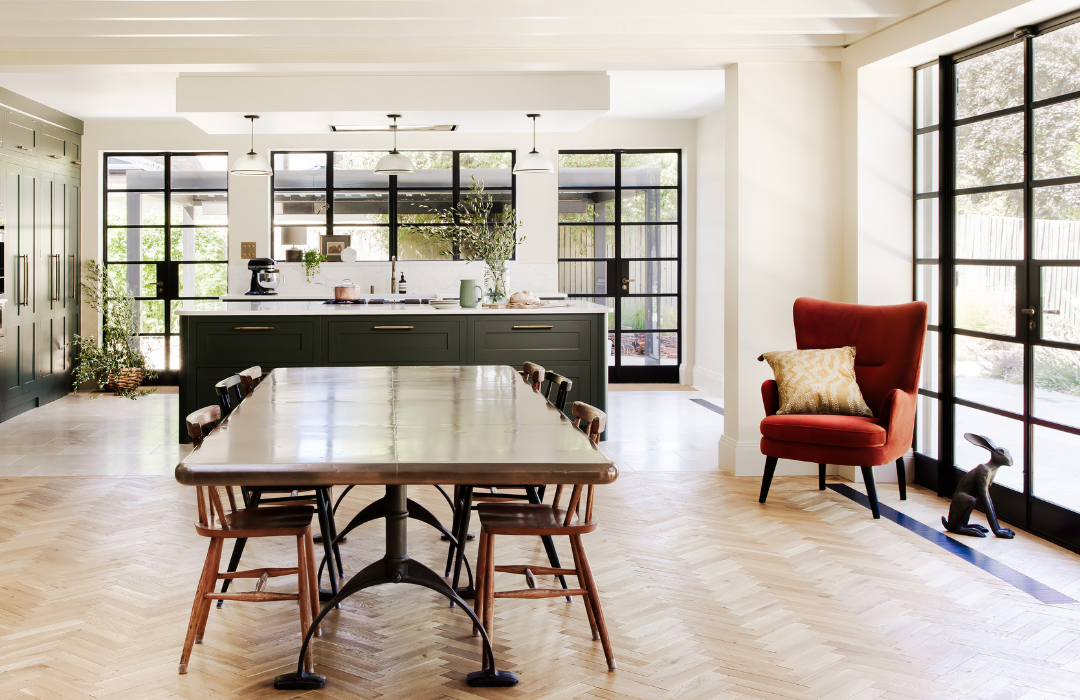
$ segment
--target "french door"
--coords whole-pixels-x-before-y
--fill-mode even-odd
[[[1080,67],[1074,59],[1080,49],[1080,18],[1074,15],[1034,27],[941,60],[916,72],[916,297],[930,302],[932,313],[921,392],[917,452],[939,458],[937,482],[941,494],[950,495],[957,475],[986,460],[987,452],[967,442],[964,433],[983,434],[1010,451],[1015,465],[998,470],[993,498],[1000,517],[1074,548],[1080,548],[1080,312]]]
[[[605,304],[614,309],[608,316],[608,342],[609,382],[678,382],[681,357],[681,245],[682,221],[681,152],[674,150],[560,151],[559,162],[559,290],[574,298]]]

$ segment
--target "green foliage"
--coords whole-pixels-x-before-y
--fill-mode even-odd
[[[313,281],[314,277],[320,270],[321,263],[326,261],[327,257],[317,250],[311,249],[303,251],[302,260],[304,265],[306,278],[308,282]]]
[[[74,335],[74,342],[78,351],[74,388],[76,392],[81,383],[94,382],[101,388],[109,384],[110,379],[126,368],[147,368],[146,358],[138,348],[136,339],[140,325],[139,315],[133,298],[122,280],[96,261],[86,261],[84,281],[81,286],[87,303],[96,311],[102,314],[102,333],[100,345],[93,336],[86,337]],[[134,399],[151,391],[122,391],[119,395]],[[152,379],[156,374],[150,369],[145,376]]]

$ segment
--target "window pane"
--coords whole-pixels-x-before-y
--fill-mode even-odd
[[[916,268],[916,289],[915,300],[924,301],[928,303],[928,325],[939,325],[939,307],[940,303],[939,278],[939,265],[919,264]]]
[[[333,156],[334,162],[334,188],[356,188],[363,187],[384,189],[389,187],[389,176],[373,172],[379,159],[386,154],[382,152],[335,152]]]
[[[938,105],[939,89],[938,85],[939,71],[939,66],[935,64],[919,70],[915,72],[916,128],[921,128],[938,124]]]
[[[160,192],[154,193],[109,193],[107,199],[107,223],[111,226],[138,225],[160,226],[164,225],[164,194]]]
[[[274,179],[273,184],[274,188],[321,188],[326,186],[326,155],[322,153],[278,153],[273,156]]]
[[[389,227],[364,227],[334,226],[334,235],[348,235],[352,237],[350,245],[357,250],[358,255],[357,259],[361,261],[384,261],[389,260]]]
[[[1021,190],[958,196],[955,200],[956,213],[955,254],[957,259],[1022,259],[1024,254],[1023,194]]]
[[[429,237],[427,232],[431,230],[431,227],[416,226],[402,226],[398,232],[398,260],[450,260],[452,251],[440,242]],[[479,280],[483,275],[482,265],[476,265],[476,276]]]
[[[136,303],[136,308],[139,315],[141,333],[164,333],[164,300],[138,300]]]
[[[961,119],[1019,105],[1023,102],[1024,44],[1020,42],[956,64],[956,118]]]
[[[285,262],[287,256],[286,251],[295,247],[299,250],[309,249],[316,250],[320,250],[320,237],[326,233],[325,227],[303,227],[306,233],[306,242],[302,244],[289,244],[285,245],[281,244],[281,227],[275,227],[273,236],[274,246],[273,259],[279,262]]]
[[[626,222],[647,221],[678,221],[678,191],[674,189],[647,189],[641,190],[623,189],[622,194],[622,220]]]
[[[1023,177],[1023,114],[1015,114],[957,127],[956,132],[956,145],[957,163],[956,188],[960,189],[1020,182]]]
[[[107,260],[111,262],[138,261],[157,261],[164,260],[164,229],[139,228],[123,229],[109,228],[107,232]]]
[[[335,192],[334,199],[334,224],[381,224],[385,225],[389,223],[389,191],[366,191]]]
[[[1077,69],[1077,57],[1080,53],[1080,24],[1073,24],[1034,38],[1034,99],[1039,100],[1080,90],[1080,73]]]
[[[1034,496],[1075,511],[1080,511],[1080,468],[1077,464],[1076,455],[1080,453],[1080,436],[1041,426],[1034,426],[1032,449],[1032,457],[1034,465],[1032,490]],[[1003,467],[997,471],[999,475],[1007,470],[1014,470],[1016,467]]]
[[[159,336],[157,337],[139,337],[140,350],[146,358],[148,368],[159,370],[163,369],[165,364],[164,351],[164,338]]]
[[[1014,336],[1016,331],[1015,290],[1015,268],[1002,266],[956,265],[955,315],[957,328]]]
[[[627,226],[623,225],[622,230],[622,257],[678,257],[678,237],[679,229],[677,225],[643,225]]]
[[[668,333],[622,333],[621,338],[621,361],[623,366],[678,365],[678,339],[676,333]]]
[[[613,226],[559,225],[559,248],[558,257],[563,258],[610,258],[614,256],[615,239]]]
[[[630,261],[629,266],[630,280],[628,294],[674,294],[678,292],[678,261]]]
[[[170,369],[175,370],[180,370],[180,338],[174,334],[169,340],[170,356],[169,361]]]
[[[1034,346],[1034,361],[1035,389],[1032,415],[1048,420],[1080,428],[1080,351]]]
[[[584,261],[559,261],[559,291],[570,294],[610,294],[614,292],[616,281],[607,279],[608,266],[606,261],[602,262]]]
[[[1072,343],[1080,343],[1080,287],[1080,267],[1057,267],[1043,266],[1041,270],[1041,338]]]
[[[198,300],[196,299],[186,299],[184,300],[172,300],[170,304],[172,316],[171,323],[171,331],[174,333],[179,333],[179,317],[178,312],[181,310],[192,310],[213,309],[219,300],[213,299]],[[177,355],[173,354],[173,361],[177,360]]]
[[[955,358],[956,392],[957,397],[989,406],[1021,414],[1023,410],[1023,344],[988,340],[957,335],[955,339]]]
[[[170,184],[172,189],[228,189],[228,155],[172,155],[171,162]]]
[[[452,173],[453,153],[449,151],[411,151],[403,153],[413,161],[416,173],[398,176],[398,187],[453,187]],[[462,181],[462,188],[467,187],[468,183]]]
[[[614,222],[615,218],[615,193],[611,190],[559,190],[559,222],[575,223]]]
[[[228,224],[228,194],[224,192],[180,194],[174,193],[170,195],[171,206],[170,210],[171,224],[176,225],[187,225],[222,226]]]
[[[398,192],[398,223],[438,223],[442,220],[434,210],[451,210],[453,206],[453,191],[420,192],[416,191]]]
[[[615,305],[613,297],[608,297],[598,296],[596,297],[575,297],[571,300],[577,301],[593,303],[605,306],[613,310]],[[607,328],[610,332],[614,330],[614,310],[607,313]],[[609,349],[608,354],[610,360],[613,356],[613,351]],[[608,363],[613,365],[613,360]]]
[[[126,286],[129,292],[136,297],[157,297],[157,265],[117,264],[107,266],[108,274],[121,284]]]
[[[916,257],[925,258],[939,258],[939,198],[916,200]]]
[[[939,190],[939,132],[936,131],[916,136],[916,193],[935,192]]]
[[[1080,174],[1080,99],[1040,108],[1033,111],[1035,179],[1044,179],[1074,176]],[[1080,67],[1073,69],[1080,75]]]
[[[473,178],[481,182],[487,187],[510,187],[512,183],[512,154],[508,152],[496,153],[459,153],[460,185],[463,190],[471,186]]]
[[[179,296],[184,297],[216,297],[227,293],[227,282],[228,264],[180,264],[180,283]]]
[[[940,334],[935,331],[927,331],[924,341],[924,346],[921,366],[919,387],[936,392],[940,390],[939,374],[940,346]]]
[[[673,297],[623,297],[621,305],[621,326],[624,330],[678,329],[678,308],[677,299]]]
[[[1044,259],[1080,259],[1080,185],[1073,185],[1033,188],[1034,230],[1034,257]]]
[[[940,402],[936,399],[920,395],[918,401],[916,419],[916,451],[931,458],[938,459],[938,438]]]
[[[326,192],[274,192],[274,211],[273,224],[277,226],[309,225],[318,226],[325,225],[327,207]]]
[[[959,468],[968,471],[989,459],[988,451],[969,442],[963,437],[964,433],[972,433],[989,437],[996,445],[1008,449],[1013,459],[1013,466],[1000,468],[994,482],[1018,491],[1023,491],[1024,464],[1023,453],[1023,423],[1019,421],[963,406],[956,406],[954,439],[956,464]]]
[[[150,156],[132,155],[130,156],[110,156],[107,160],[107,188],[112,189],[164,189],[164,156]]]
[[[173,228],[170,233],[171,251],[172,260],[185,261],[228,261],[228,229],[223,227],[214,228]]]
[[[559,187],[613,187],[615,183],[615,154],[559,154]]]
[[[675,186],[679,185],[678,160],[678,153],[647,153],[643,154],[621,154],[621,182],[623,187],[644,186]]]

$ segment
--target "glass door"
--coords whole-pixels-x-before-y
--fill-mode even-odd
[[[602,303],[614,309],[608,316],[609,382],[678,382],[681,357],[681,153],[676,151],[580,151],[559,153],[559,290],[574,298]]]
[[[105,178],[104,239],[105,263],[111,274],[120,274],[134,297],[141,317],[138,343],[150,366],[158,371],[161,383],[176,383],[179,369],[179,309],[196,307],[227,293],[228,257],[228,156],[224,153],[190,154],[109,154],[104,155]]]

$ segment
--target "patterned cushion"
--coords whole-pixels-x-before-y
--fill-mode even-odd
[[[760,358],[768,362],[773,371],[778,387],[780,406],[776,414],[830,414],[860,416],[874,416],[865,402],[856,380],[854,367],[855,347],[848,346],[842,348],[807,350],[780,351],[764,353]]]

